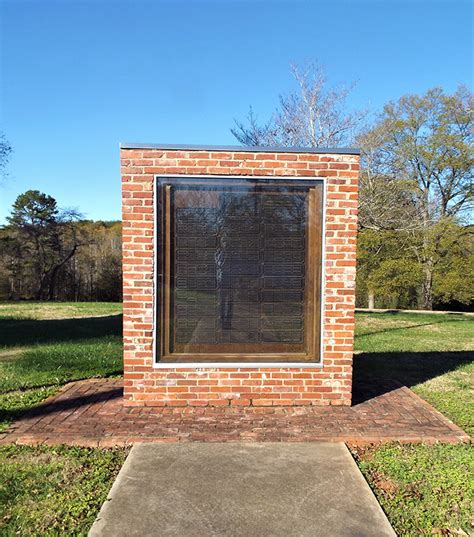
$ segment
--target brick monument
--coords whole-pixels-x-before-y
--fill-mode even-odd
[[[354,318],[359,152],[352,149],[267,148],[170,146],[146,144],[122,144],[120,151],[123,201],[123,286],[124,394],[126,405],[163,406],[206,406],[351,405]]]

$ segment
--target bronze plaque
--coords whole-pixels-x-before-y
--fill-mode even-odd
[[[158,314],[160,342],[157,359],[163,362],[270,362],[319,361],[322,215],[322,182],[318,181],[224,178],[197,178],[164,178],[158,181],[159,210],[158,215],[159,244],[158,271],[160,285]]]

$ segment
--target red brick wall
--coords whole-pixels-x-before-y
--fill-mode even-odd
[[[351,399],[355,288],[357,206],[359,156],[350,154],[282,153],[185,150],[130,149],[122,148],[121,165],[123,200],[123,309],[124,335],[124,396],[128,405],[178,406],[195,405],[350,405]],[[153,195],[155,174],[222,175],[324,177],[326,182],[325,289],[323,312],[323,368],[291,367],[214,368],[211,363],[203,368],[153,368],[153,316],[154,286],[153,278],[154,218]]]

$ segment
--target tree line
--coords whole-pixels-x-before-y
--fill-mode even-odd
[[[361,161],[357,271],[357,305],[361,307],[438,309],[472,309],[474,296],[474,228],[473,224],[474,100],[472,92],[462,85],[451,95],[438,88],[432,88],[422,95],[405,95],[395,102],[389,102],[371,121],[366,111],[348,112],[345,106],[352,87],[330,87],[322,69],[313,63],[302,67],[291,67],[298,88],[288,95],[281,96],[277,109],[266,122],[259,122],[251,108],[246,122],[236,121],[232,131],[238,141],[247,146],[279,146],[340,147],[354,144],[361,148]]]
[[[236,120],[231,131],[237,140],[244,146],[270,146],[337,147],[355,145],[361,148],[361,161],[357,272],[357,305],[361,307],[440,309],[472,309],[474,273],[474,223],[472,218],[474,153],[474,94],[461,85],[452,95],[434,87],[422,95],[408,95],[388,104],[373,118],[364,110],[348,112],[346,103],[353,87],[333,87],[328,84],[323,70],[314,63],[301,67],[291,67],[297,90],[280,98],[277,108],[268,121],[260,122],[252,109],[244,122]],[[95,222],[82,219],[79,214],[59,209],[53,197],[37,191],[29,191],[17,197],[7,224],[0,229],[0,298],[51,300],[121,300],[121,222]],[[4,169],[12,148],[0,134],[0,173]]]
[[[0,299],[17,300],[22,299],[84,301],[120,301],[122,296],[121,269],[121,222],[117,221],[110,222],[85,220],[75,211],[61,210],[53,197],[35,190],[30,190],[18,196],[7,219],[8,224],[0,228]]]

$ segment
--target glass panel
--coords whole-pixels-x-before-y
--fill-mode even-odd
[[[308,229],[309,195],[310,189],[306,186],[292,186],[254,182],[233,184],[231,180],[225,184],[212,182],[200,184],[175,184],[168,191],[164,204],[169,206],[164,215],[165,238],[163,244],[168,261],[163,264],[169,275],[164,280],[169,285],[165,307],[169,322],[163,329],[169,333],[164,354],[168,361],[221,361],[223,353],[236,355],[244,353],[248,355],[288,353],[307,355],[312,333],[308,333],[308,288],[312,286],[312,274],[308,274],[308,250],[310,243]]]

